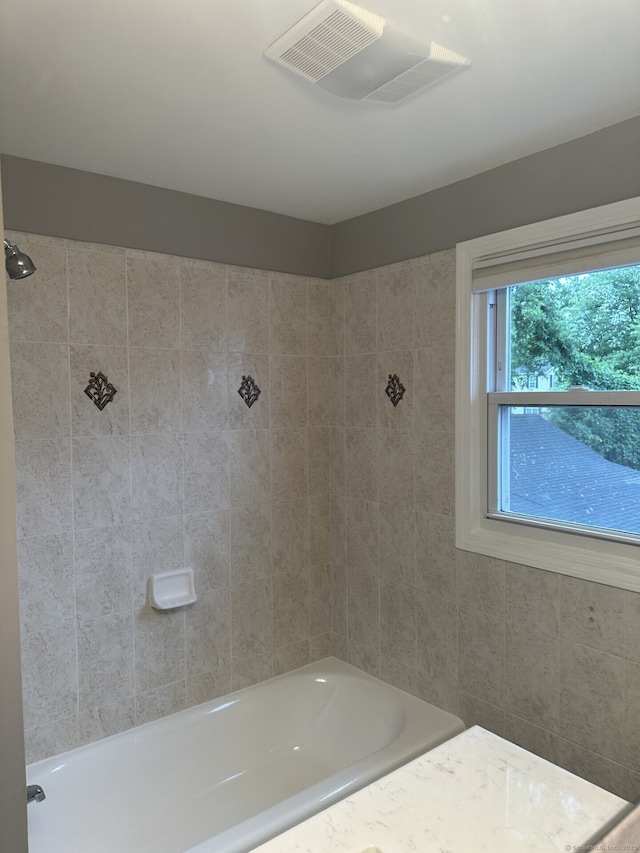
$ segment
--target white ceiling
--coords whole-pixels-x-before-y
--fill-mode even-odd
[[[471,66],[396,105],[343,100],[265,60],[263,50],[316,4],[313,0],[0,0],[0,151],[10,154],[160,186],[325,223],[334,223],[422,193],[640,114],[640,0],[359,0],[359,4],[471,59]]]

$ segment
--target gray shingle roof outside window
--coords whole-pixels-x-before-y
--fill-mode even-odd
[[[538,414],[519,414],[511,416],[511,465],[510,469],[511,511],[527,515],[640,534],[640,472],[609,461]]]

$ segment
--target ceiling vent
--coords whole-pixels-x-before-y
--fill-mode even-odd
[[[433,42],[422,41],[392,22],[346,0],[324,0],[265,50],[266,57],[328,91],[345,98],[395,103],[424,88],[440,78],[470,64],[466,58]]]

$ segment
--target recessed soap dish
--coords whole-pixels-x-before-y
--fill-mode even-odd
[[[192,568],[184,568],[152,576],[149,581],[149,591],[150,603],[153,608],[160,610],[167,610],[191,604],[197,600],[194,584],[194,574]]]

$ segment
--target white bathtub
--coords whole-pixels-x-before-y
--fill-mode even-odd
[[[335,658],[327,659],[210,702],[29,766],[26,779],[45,788],[46,800],[28,805],[30,853],[237,853],[247,851],[463,730],[461,720],[386,684]]]

